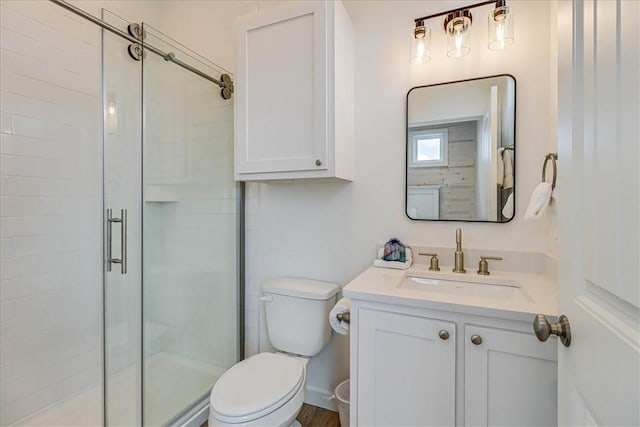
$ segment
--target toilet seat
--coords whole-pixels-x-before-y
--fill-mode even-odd
[[[262,417],[273,412],[288,402],[299,390],[305,379],[305,366],[299,359],[276,353],[259,353],[237,364],[224,373],[216,383],[211,393],[210,402],[210,408],[216,419],[231,424],[248,422]]]

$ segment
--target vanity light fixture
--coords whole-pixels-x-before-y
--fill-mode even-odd
[[[435,18],[445,16],[444,23],[444,30],[447,35],[447,56],[454,58],[460,58],[470,53],[470,31],[473,20],[471,9],[491,4],[496,6],[488,15],[489,49],[494,50],[503,49],[514,42],[514,24],[513,11],[506,4],[506,0],[490,0],[448,11],[421,17],[414,20],[415,27],[411,30],[411,63],[419,64],[428,62],[431,58],[430,52],[431,48],[431,29],[425,25],[425,21]]]

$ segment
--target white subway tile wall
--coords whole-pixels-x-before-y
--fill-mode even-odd
[[[100,31],[94,26],[77,18],[48,2],[2,1],[0,5],[0,113],[0,174],[2,181],[0,192],[0,376],[0,425],[7,425],[101,382],[101,207],[100,203],[101,89]],[[102,412],[99,406],[88,410]]]
[[[224,369],[233,365],[237,359],[238,296],[237,279],[238,188],[233,178],[233,100],[222,100],[218,86],[157,57],[147,57],[145,64],[145,181],[145,274],[144,281],[146,358],[157,352],[166,352]],[[162,40],[149,31],[148,37],[155,45],[164,47]],[[217,78],[221,72],[198,63],[199,67]],[[175,51],[179,57],[186,57],[182,52]]]

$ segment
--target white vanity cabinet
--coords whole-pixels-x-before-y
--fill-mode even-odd
[[[533,334],[530,323],[523,320],[508,320],[474,314],[418,308],[356,300],[352,299],[351,358],[351,424],[357,426],[489,426],[498,425],[521,426],[543,426],[556,424],[556,341],[540,343]]]
[[[524,332],[473,325],[465,325],[464,372],[464,410],[466,425],[481,426],[557,426],[557,348],[555,340],[551,343],[540,343],[531,332]],[[510,328],[509,324],[505,322],[505,327]]]
[[[453,425],[455,418],[455,379],[456,329],[455,323],[411,315],[362,308],[358,312],[358,344],[360,351],[358,362],[358,426],[420,426],[429,424],[442,426]]]
[[[337,178],[352,180],[353,170],[353,31],[350,19],[341,1],[310,1],[306,2],[285,2],[281,6],[260,10],[255,14],[240,19],[237,24],[237,68],[235,78],[235,178],[241,181],[308,178]]]

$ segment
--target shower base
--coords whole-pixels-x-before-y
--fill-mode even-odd
[[[224,371],[223,368],[191,360],[187,358],[160,351],[146,359],[145,380],[146,384],[145,403],[145,425],[156,426],[163,425],[208,392]],[[14,424],[16,426],[50,427],[55,426],[102,426],[102,414],[99,409],[102,405],[103,392],[101,387],[96,386],[88,389],[70,398],[42,410]],[[133,367],[121,371],[110,378],[109,425],[116,426],[125,426],[137,424],[137,399],[132,399],[131,389],[135,387],[138,376],[138,370]]]

